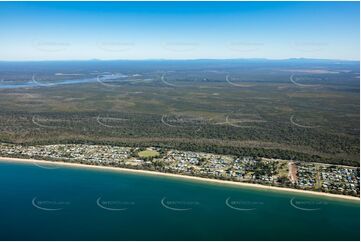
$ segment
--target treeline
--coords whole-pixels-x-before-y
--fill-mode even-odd
[[[359,166],[359,139],[358,135],[347,135],[329,132],[326,127],[319,129],[305,129],[293,126],[289,123],[271,122],[253,124],[254,127],[243,128],[185,117],[168,116],[162,119],[162,115],[137,113],[9,113],[0,112],[0,142],[19,143],[31,145],[69,143],[107,144],[112,145],[142,147],[153,146],[183,150],[195,151],[242,156],[248,156],[330,163]]]
[[[304,153],[287,150],[243,147],[234,147],[211,144],[194,143],[190,142],[185,143],[179,142],[170,142],[172,141],[163,142],[158,140],[140,141],[133,140],[115,141],[97,140],[99,141],[88,139],[75,139],[53,140],[37,140],[23,143],[26,145],[32,145],[63,144],[77,144],[100,145],[109,145],[118,146],[137,147],[144,148],[152,146],[167,149],[175,149],[188,151],[212,153],[218,154],[240,156],[240,157],[244,156],[259,157],[280,159],[289,160],[293,160],[324,163],[333,164],[353,166],[359,166],[359,162],[354,160],[330,158],[323,157],[316,155],[312,155]]]

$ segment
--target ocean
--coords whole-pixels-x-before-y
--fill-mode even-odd
[[[334,199],[288,192],[270,191],[178,179],[139,174],[102,170],[20,163],[0,162],[0,240],[360,240],[360,208],[358,202]]]

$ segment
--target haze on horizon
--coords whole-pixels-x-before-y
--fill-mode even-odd
[[[0,27],[2,34],[0,41],[0,60],[14,61],[25,60],[79,60],[100,59],[104,60],[121,59],[214,59],[259,58],[277,59],[300,58],[359,60],[360,24],[359,2],[0,2]]]

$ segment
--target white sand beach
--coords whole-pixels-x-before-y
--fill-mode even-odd
[[[206,178],[168,173],[164,173],[155,171],[139,170],[134,169],[103,166],[89,165],[77,163],[73,163],[60,161],[51,161],[30,159],[14,158],[4,157],[0,157],[0,162],[21,163],[28,163],[50,165],[54,165],[68,167],[88,168],[93,169],[106,170],[118,172],[150,175],[157,176],[170,177],[195,181],[204,182],[208,184],[212,183],[217,184],[231,185],[233,186],[253,188],[262,190],[273,191],[287,192],[289,193],[319,196],[321,197],[338,199],[360,201],[359,197],[327,193],[319,192],[288,188],[255,184],[250,183],[229,181]]]

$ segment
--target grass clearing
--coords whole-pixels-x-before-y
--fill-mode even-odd
[[[145,151],[140,151],[138,154],[138,156],[144,158],[155,157],[159,156],[159,152],[158,152],[154,150],[143,150]]]

